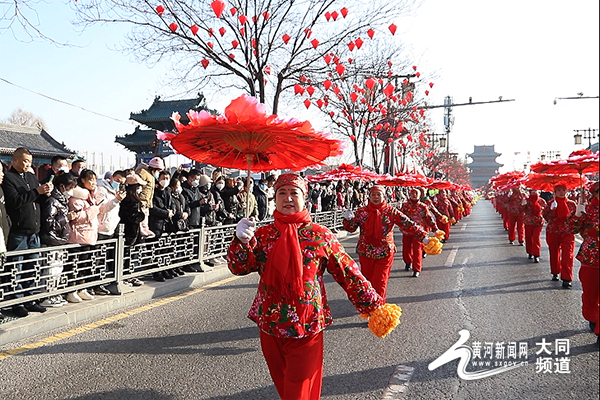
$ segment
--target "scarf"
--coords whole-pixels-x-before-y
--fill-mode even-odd
[[[557,202],[557,206],[556,210],[557,214],[557,218],[561,221],[565,221],[568,216],[570,212],[570,210],[567,203],[568,199],[565,197],[563,198],[555,197],[555,201]]]
[[[273,245],[269,253],[262,278],[264,284],[268,286],[273,291],[273,295],[277,302],[282,296],[289,302],[298,297],[303,297],[303,258],[299,242],[298,231],[301,225],[312,222],[307,208],[302,211],[289,215],[284,215],[276,210],[274,213],[274,226],[280,233],[280,235]]]
[[[384,199],[379,205],[375,205],[371,202],[369,202],[365,209],[367,210],[368,215],[367,219],[365,223],[365,238],[367,243],[371,245],[376,246],[380,245],[383,237],[383,233],[382,214],[381,210],[388,205]]]
[[[538,193],[535,193],[535,192],[530,194],[529,199],[531,206],[532,211],[534,216],[537,217],[541,216],[542,208],[539,203],[539,197]]]

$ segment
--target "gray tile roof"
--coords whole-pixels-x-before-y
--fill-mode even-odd
[[[24,147],[30,150],[33,156],[42,156],[51,157],[55,155],[61,155],[68,157],[74,155],[74,153],[53,138],[43,129],[36,127],[31,127],[0,123],[0,154],[12,154],[17,147]]]

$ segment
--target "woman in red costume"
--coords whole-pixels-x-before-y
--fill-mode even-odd
[[[279,396],[286,400],[316,400],[320,398],[323,367],[323,330],[332,323],[332,316],[326,298],[323,274],[327,270],[346,292],[350,300],[361,314],[371,315],[369,325],[372,330],[371,321],[379,319],[380,313],[391,305],[384,306],[384,300],[374,289],[361,273],[359,267],[346,252],[333,233],[327,228],[312,222],[305,204],[307,185],[303,178],[295,174],[282,174],[274,184],[276,205],[273,223],[256,229],[255,221],[245,218],[238,223],[235,236],[229,248],[229,268],[234,275],[244,275],[258,271],[260,278],[257,293],[248,315],[259,326],[261,347]]]
[[[419,189],[413,188],[409,190],[409,200],[401,205],[400,211],[417,224],[424,228],[425,232],[434,232],[438,229],[435,219],[425,204],[420,201],[420,193]],[[406,271],[412,267],[413,273],[412,277],[418,277],[422,269],[423,250],[422,239],[421,235],[415,235],[408,232],[403,232],[402,245],[403,260],[406,264]]]
[[[542,216],[542,211],[546,205],[546,201],[540,197],[537,190],[530,190],[529,197],[523,201],[523,221],[525,229],[525,245],[527,254],[529,259],[533,259],[533,263],[539,263],[540,252],[541,248],[541,234],[544,223],[544,219]]]
[[[508,222],[508,239],[510,244],[514,243],[515,239],[518,239],[519,245],[523,246],[525,233],[524,229],[523,216],[524,208],[522,204],[525,199],[524,198],[519,188],[514,188],[508,198],[507,204]]]
[[[548,245],[551,271],[553,281],[558,281],[560,275],[563,282],[562,287],[568,289],[572,287],[573,274],[574,252],[575,235],[567,220],[570,214],[574,212],[577,206],[575,202],[566,198],[566,186],[559,184],[554,187],[554,199],[547,204],[543,212],[543,216],[547,222],[546,235],[546,241]]]
[[[580,202],[574,215],[569,221],[574,230],[582,235],[583,241],[576,258],[581,262],[579,276],[583,289],[582,298],[582,313],[584,318],[589,322],[590,328],[598,337],[599,333],[599,311],[600,297],[599,282],[600,278],[599,267],[599,183],[595,182],[591,187],[591,191],[593,195],[587,205],[583,205],[580,195]],[[600,339],[597,338],[597,343],[600,343]]]
[[[444,231],[445,235],[442,241],[443,243],[449,239],[450,235],[451,220],[454,219],[454,214],[452,205],[448,199],[445,190],[441,189],[437,195],[435,199],[435,204],[437,208],[444,218],[437,220],[437,224],[440,229]]]

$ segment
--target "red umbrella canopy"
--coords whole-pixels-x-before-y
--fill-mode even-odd
[[[282,169],[300,170],[310,167],[322,165],[326,158],[340,155],[343,151],[341,141],[328,138],[324,133],[315,131],[308,121],[299,121],[295,119],[284,120],[275,115],[267,115],[263,104],[253,97],[242,95],[227,106],[223,115],[215,116],[205,111],[196,112],[191,110],[186,114],[191,122],[187,125],[180,124],[180,115],[174,112],[172,118],[179,133],[157,133],[157,138],[170,141],[170,145],[176,152],[196,161],[216,166],[260,172]]]
[[[446,180],[436,179],[430,179],[428,183],[425,187],[429,188],[430,189],[452,189],[456,186],[451,182]]]
[[[566,174],[562,175],[556,174],[551,174],[531,173],[521,179],[522,184],[529,189],[548,191],[553,191],[555,186],[559,184],[565,185],[568,190],[572,190],[587,182],[587,178],[581,176],[577,174]]]
[[[426,186],[430,183],[428,178],[423,175],[416,173],[407,173],[393,176],[378,180],[378,184],[382,185],[391,186],[403,186],[407,187],[420,186]]]
[[[318,182],[336,180],[377,180],[382,176],[370,170],[363,169],[361,166],[356,166],[349,164],[340,164],[337,168],[323,173],[322,174],[306,177],[311,182]]]
[[[543,162],[539,162],[530,166],[531,170],[538,173],[551,174],[566,174],[577,173],[582,174],[599,172],[599,157],[598,152],[594,153],[588,150],[583,150],[571,153],[569,157],[565,159]]]
[[[525,172],[521,171],[510,171],[490,178],[490,182],[493,188],[497,189],[506,185],[514,181],[522,178],[525,176]]]

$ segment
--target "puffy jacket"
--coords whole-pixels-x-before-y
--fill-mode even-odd
[[[141,203],[127,197],[121,202],[119,210],[120,222],[124,224],[124,233],[125,243],[128,245],[133,245],[137,243],[141,237],[140,232],[140,224],[144,219],[146,215],[142,212]]]
[[[65,196],[55,187],[47,201],[43,205],[41,213],[41,220],[40,239],[43,244],[50,245],[60,245],[67,244],[71,233],[71,226],[68,220],[67,215],[69,211],[69,205],[68,198]]]
[[[215,220],[214,215],[210,214],[215,214],[211,207],[214,203],[214,199],[211,192],[202,193],[199,187],[193,187],[187,182],[182,183],[183,194],[190,209],[189,224],[191,228],[201,227],[202,223],[202,217],[206,217],[206,222],[209,226],[213,224]]]
[[[5,196],[5,201],[7,213],[12,223],[10,233],[29,234],[39,233],[41,213],[39,203],[41,195],[35,190],[39,185],[37,178],[31,173],[28,172],[21,174],[12,167],[5,174],[2,186]]]
[[[148,227],[156,236],[160,236],[166,230],[166,226],[169,219],[169,210],[174,211],[174,206],[170,191],[164,190],[157,186],[154,190],[153,205],[151,209],[150,207],[149,214]]]
[[[107,180],[100,180],[96,191],[95,192],[95,198],[100,207],[100,212],[98,216],[99,223],[98,232],[100,234],[108,236],[112,236],[115,232],[120,222],[119,211],[120,202],[116,197],[116,191]]]
[[[71,226],[72,230],[70,234],[68,242],[82,244],[93,245],[97,242],[98,234],[98,216],[101,209],[97,204],[94,194],[89,192],[87,189],[80,187],[75,187],[73,191],[73,196],[69,198],[69,211],[74,211],[78,214],[71,222]]]

